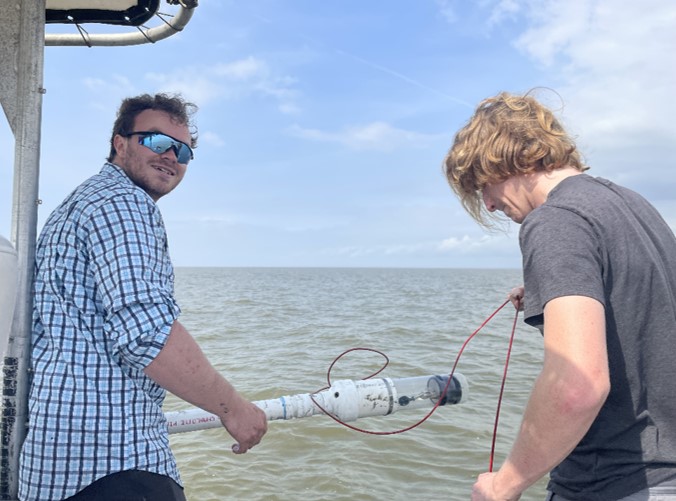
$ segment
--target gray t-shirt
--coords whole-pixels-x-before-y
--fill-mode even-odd
[[[643,488],[676,478],[676,239],[673,232],[655,209],[640,195],[602,179],[583,174],[567,178],[551,191],[546,202],[526,216],[520,231],[525,291],[525,322],[542,330],[544,305],[556,297],[575,295],[591,297],[602,303],[605,309],[611,389],[608,398],[587,434],[569,456],[551,472],[550,489],[565,498],[589,501],[618,499]]]

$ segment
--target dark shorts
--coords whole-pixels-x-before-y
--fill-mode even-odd
[[[171,478],[163,475],[137,470],[129,470],[108,475],[96,481],[75,495],[65,501],[186,501],[183,489]]]

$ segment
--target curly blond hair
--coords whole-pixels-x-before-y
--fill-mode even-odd
[[[443,169],[449,183],[467,212],[482,226],[491,227],[496,216],[486,210],[482,197],[482,190],[488,184],[497,184],[513,176],[540,171],[547,172],[568,166],[584,171],[588,169],[583,163],[574,141],[566,132],[550,110],[528,94],[520,96],[504,92],[481,102],[467,124],[457,132],[453,144],[444,161]]]

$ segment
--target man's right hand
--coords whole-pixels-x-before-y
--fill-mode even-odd
[[[243,399],[241,399],[236,405],[225,411],[221,418],[221,422],[228,432],[237,442],[232,447],[233,452],[237,454],[241,454],[245,453],[254,446],[258,444],[267,430],[267,418],[264,412],[254,404]]]
[[[517,310],[523,311],[524,307],[524,299],[525,291],[524,286],[520,286],[512,289],[508,295],[508,298]]]

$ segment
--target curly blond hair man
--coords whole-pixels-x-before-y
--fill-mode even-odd
[[[480,474],[473,488],[472,500],[517,500],[526,489],[549,472],[547,500],[676,500],[676,365],[672,359],[676,348],[676,236],[654,207],[638,194],[604,179],[589,176],[575,143],[552,112],[532,96],[503,93],[481,102],[467,125],[458,132],[444,163],[445,176],[467,212],[482,226],[492,226],[499,212],[521,225],[519,237],[523,260],[524,285],[510,294],[514,305],[524,309],[525,322],[540,329],[544,337],[544,361],[523,416],[522,424],[509,455],[498,472]]]

